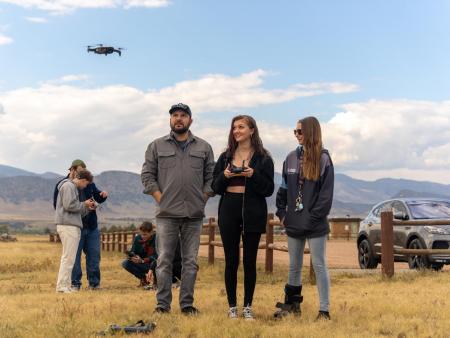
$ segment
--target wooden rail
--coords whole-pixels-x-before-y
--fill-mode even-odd
[[[266,231],[265,240],[261,241],[259,245],[259,249],[265,249],[265,273],[273,273],[273,251],[289,252],[288,251],[287,245],[285,245],[274,243],[274,226],[280,226],[280,222],[274,220],[273,214],[269,214],[266,226]],[[131,245],[134,238],[138,232],[125,232],[101,233],[101,248],[105,251],[116,251],[125,253]],[[216,230],[218,226],[215,218],[209,218],[208,223],[202,225],[203,227],[208,229],[208,240],[200,241],[200,245],[208,245],[208,263],[213,266],[215,259],[215,247],[223,247],[222,242],[215,240]],[[310,261],[310,279],[314,284],[315,280],[314,270]],[[303,253],[308,254],[311,253],[307,247]],[[242,249],[242,242],[240,246]]]
[[[450,220],[423,220],[405,221],[393,220],[393,211],[383,211],[381,214],[381,252],[382,274],[390,279],[394,274],[394,253],[406,255],[430,255],[439,254],[450,255],[450,249],[406,249],[394,248],[394,235],[393,226],[425,226],[425,225],[442,226],[450,224]]]

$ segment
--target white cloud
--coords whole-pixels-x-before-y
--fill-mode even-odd
[[[154,100],[158,100],[166,106],[170,105],[175,97],[180,98],[180,101],[192,102],[196,102],[196,110],[200,112],[210,112],[228,110],[234,110],[240,108],[246,108],[291,101],[296,98],[314,96],[327,93],[336,93],[351,92],[357,90],[357,86],[352,84],[342,83],[326,83],[296,84],[286,88],[268,90],[261,87],[264,79],[268,74],[266,71],[260,69],[249,73],[245,73],[239,76],[233,77],[221,74],[213,74],[207,75],[197,80],[184,81],[179,83],[172,87],[164,88],[158,91],[149,94],[150,98]]]
[[[11,44],[13,41],[14,40],[10,37],[6,36],[2,34],[0,34],[0,46],[3,45]]]
[[[429,101],[403,100],[392,100],[386,101],[373,100],[366,102],[346,104],[342,106],[344,111],[335,115],[331,120],[324,125],[324,133],[327,146],[332,150],[335,163],[343,170],[381,170],[385,171],[406,168],[410,170],[433,170],[450,169],[450,163],[448,156],[450,149],[450,101],[433,102]]]
[[[41,17],[26,17],[25,19],[30,22],[40,24],[44,24],[48,22],[49,21],[45,18]]]
[[[15,5],[29,9],[30,8],[35,8],[49,12],[52,14],[67,14],[78,9],[87,9],[110,8],[129,8],[133,7],[152,8],[164,7],[170,4],[170,0],[94,0],[96,1],[90,0],[0,0],[0,3],[6,3]]]
[[[189,103],[193,111],[194,122],[192,129],[194,133],[210,141],[217,155],[225,147],[228,133],[229,120],[222,124],[218,123],[217,114],[207,114],[213,112],[234,111],[244,108],[290,101],[297,98],[335,91],[335,87],[349,88],[349,84],[331,85],[326,83],[309,85],[298,84],[282,89],[267,90],[262,87],[265,74],[261,69],[253,72],[234,77],[218,74],[211,74],[196,80],[186,81],[158,90],[142,91],[132,87],[116,85],[99,88],[82,88],[62,83],[44,83],[36,88],[26,88],[0,93],[0,101],[9,114],[0,115],[0,163],[12,165],[39,172],[49,171],[64,172],[72,158],[84,158],[94,172],[116,169],[139,171],[143,161],[144,152],[150,140],[168,133],[168,109],[173,103],[184,102]],[[263,121],[258,121],[265,144],[280,165],[283,156],[295,143],[290,128]],[[63,77],[67,80],[78,79],[79,75]]]
[[[98,88],[86,88],[73,85],[73,81],[82,81],[90,78],[84,74],[67,75],[40,85],[36,88],[26,88],[0,93],[0,163],[12,165],[39,172],[49,171],[64,172],[68,163],[74,158],[84,158],[94,172],[117,169],[139,172],[146,147],[151,140],[168,132],[168,109],[173,103],[186,102],[191,106],[194,119],[193,132],[211,143],[217,157],[226,145],[229,125],[218,112],[233,112],[265,105],[287,102],[303,97],[328,93],[338,93],[356,90],[356,86],[351,84],[331,83],[296,84],[280,89],[265,89],[263,85],[267,73],[262,69],[232,77],[221,74],[210,74],[195,80],[183,81],[166,88],[144,91],[128,86],[117,85]],[[380,100],[372,100],[365,102],[349,103],[342,106],[342,111],[328,121],[322,121],[325,146],[331,151],[334,162],[338,170],[363,179],[373,179],[383,177],[400,177],[445,182],[450,183],[450,101]],[[262,120],[255,114],[265,146],[272,153],[278,171],[287,152],[295,147],[296,143],[291,131],[292,126],[286,126]]]
[[[70,75],[65,75],[57,79],[50,80],[43,82],[41,82],[41,85],[48,85],[65,84],[75,82],[81,82],[89,80],[90,76],[86,74],[68,74]]]

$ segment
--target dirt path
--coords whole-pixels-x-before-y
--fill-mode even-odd
[[[330,269],[359,269],[357,254],[356,244],[354,240],[346,241],[348,240],[330,240],[327,244],[327,261]],[[278,264],[288,265],[289,261],[289,257],[287,252],[274,251],[274,267]],[[258,261],[262,264],[265,260],[265,249],[260,249],[258,253]],[[219,247],[215,247],[215,258],[223,258],[223,248]],[[208,255],[208,246],[204,245],[200,247],[200,256],[207,257]],[[395,263],[395,269],[408,269],[408,265],[405,263]],[[310,265],[309,259],[309,255],[307,255],[304,263],[305,267]],[[281,242],[279,244],[287,244]]]

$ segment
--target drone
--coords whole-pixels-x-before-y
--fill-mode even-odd
[[[111,46],[103,46],[103,44],[98,44],[94,46],[87,46],[87,52],[93,52],[97,54],[103,54],[106,56],[115,52],[119,54],[120,57],[121,55],[121,51],[125,49],[120,47],[116,48],[115,48]]]

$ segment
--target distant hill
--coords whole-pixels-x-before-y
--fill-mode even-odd
[[[24,170],[9,166],[4,165],[0,165],[0,177],[5,177],[24,176],[37,176],[36,174]]]
[[[435,197],[450,198],[450,185],[399,179],[381,179],[372,182],[354,179],[342,174],[336,174],[335,181],[335,192],[331,216],[364,216],[374,204],[382,200],[394,197]],[[54,186],[61,176],[53,173],[37,174],[20,169],[6,166],[0,166],[0,221],[6,219],[29,218],[53,219],[52,199]],[[102,204],[99,210],[100,219],[137,218],[150,218],[154,216],[154,203],[151,197],[142,193],[143,189],[139,174],[122,171],[107,171],[95,176],[95,183],[101,189],[109,192],[109,197],[106,203]],[[217,195],[208,201],[206,212],[206,216],[216,216],[219,198]],[[276,173],[275,178],[276,186],[275,193],[268,199],[269,211],[275,211],[275,204],[276,192],[281,181],[281,175]]]
[[[42,174],[38,174],[24,170],[9,166],[4,165],[0,165],[0,177],[6,177],[27,176],[35,176],[50,179],[61,177],[61,176],[62,175],[51,172],[46,172]]]

